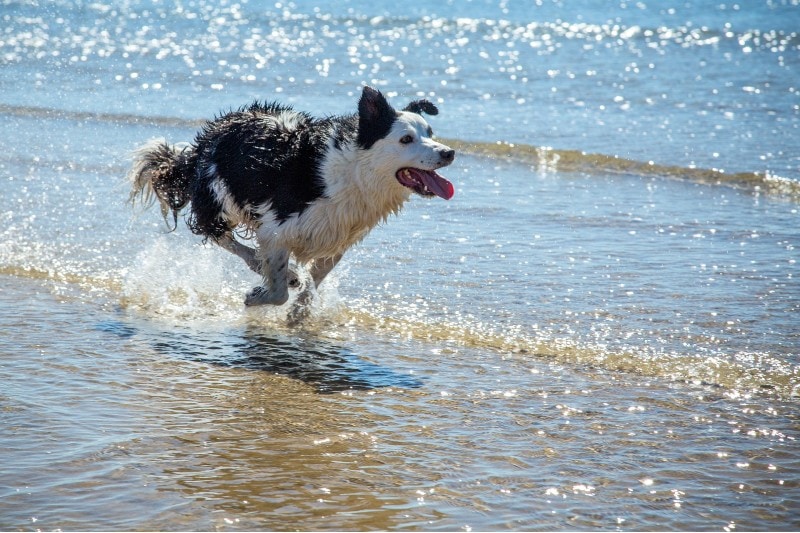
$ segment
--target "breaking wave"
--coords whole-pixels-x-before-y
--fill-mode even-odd
[[[91,274],[89,267],[40,266],[27,262],[16,265],[3,258],[0,275],[32,279],[50,284],[55,293],[98,303],[103,301],[128,313],[167,324],[198,325],[208,323],[287,334],[299,333],[340,341],[350,335],[359,336],[365,333],[391,338],[399,338],[435,345],[439,351],[488,350],[521,360],[528,358],[581,367],[588,367],[672,381],[718,387],[737,393],[761,392],[789,398],[800,395],[800,380],[793,364],[763,353],[740,353],[722,356],[705,353],[669,353],[638,346],[615,348],[521,326],[488,323],[459,314],[432,317],[425,314],[409,314],[403,309],[394,309],[386,302],[371,303],[361,300],[343,302],[338,293],[339,274],[335,273],[314,303],[309,317],[299,325],[286,320],[293,301],[279,308],[245,308],[241,297],[251,281],[233,275],[219,255],[207,247],[195,246],[179,255],[188,259],[175,262],[171,243],[157,240],[140,253],[137,268]]]
[[[779,176],[766,171],[760,171],[728,173],[722,170],[679,166],[649,161],[638,161],[612,155],[588,153],[583,151],[500,141],[491,142],[444,138],[440,139],[462,153],[478,156],[529,164],[541,173],[572,172],[585,174],[614,173],[633,175],[647,178],[653,177],[685,180],[701,184],[727,186],[755,193],[783,197],[792,201],[800,201],[800,181]],[[67,120],[83,122],[88,121],[155,126],[197,128],[206,121],[200,119],[115,113],[62,110],[31,106],[19,106],[0,104],[0,113],[13,116]]]

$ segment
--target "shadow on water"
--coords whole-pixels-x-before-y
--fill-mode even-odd
[[[117,320],[107,320],[96,325],[98,330],[124,338],[147,337],[153,349],[167,356],[224,367],[241,368],[267,372],[287,376],[314,386],[317,392],[326,394],[352,390],[371,390],[384,387],[417,388],[423,384],[420,380],[366,360],[342,346],[299,333],[296,337],[274,333],[255,332],[250,330],[202,333],[194,330],[158,329],[149,325],[138,327]]]

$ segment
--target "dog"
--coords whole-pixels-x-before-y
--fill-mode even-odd
[[[316,118],[283,104],[255,102],[206,122],[192,143],[170,144],[163,139],[152,140],[135,151],[133,164],[128,176],[132,186],[130,201],[151,205],[156,200],[168,225],[171,212],[174,231],[180,212],[190,205],[186,223],[192,232],[240,257],[264,281],[245,296],[245,306],[286,304],[290,287],[300,287],[299,274],[290,267],[290,259],[306,268],[315,287],[319,286],[349,248],[363,239],[373,227],[399,212],[412,193],[425,197],[453,198],[454,185],[435,171],[454,162],[455,150],[432,139],[432,129],[421,114],[438,115],[438,108],[426,99],[412,101],[400,111],[395,110],[380,91],[365,85],[358,101],[357,114]],[[255,249],[240,241],[255,240]]]

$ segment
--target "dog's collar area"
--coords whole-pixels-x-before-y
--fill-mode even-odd
[[[416,193],[422,196],[429,197],[438,196],[446,200],[452,199],[455,191],[454,186],[448,180],[440,175],[434,170],[426,170],[408,167],[397,170],[396,177],[397,181],[402,185],[412,190]]]

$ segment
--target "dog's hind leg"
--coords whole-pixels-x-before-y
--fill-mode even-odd
[[[309,271],[314,283],[314,287],[307,285],[298,295],[287,317],[287,324],[292,327],[302,324],[311,314],[311,304],[315,293],[314,288],[317,288],[325,278],[341,259],[343,254],[339,254],[332,258],[322,258],[313,260],[309,266]]]
[[[265,285],[253,288],[247,295],[245,301],[245,305],[249,306],[262,305],[283,305],[288,299],[289,265],[289,252],[284,249],[278,249],[273,251],[262,260],[261,265],[261,273],[264,279]]]
[[[257,257],[257,253],[256,249],[245,245],[236,240],[231,234],[226,234],[215,241],[219,246],[243,259],[249,268],[257,274],[261,274],[261,262]],[[300,282],[299,277],[295,270],[289,267],[288,274],[288,286],[294,288],[300,287]]]

